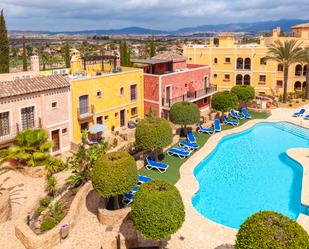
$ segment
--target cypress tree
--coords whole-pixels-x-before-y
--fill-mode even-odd
[[[9,71],[9,43],[6,26],[4,17],[3,10],[1,10],[0,19],[0,73],[8,73]]]
[[[70,59],[71,61],[70,54],[70,47],[68,42],[67,41],[65,47],[64,51],[65,49],[64,53],[65,61],[66,68],[70,68]]]
[[[27,67],[27,53],[25,43],[25,39],[23,35],[23,42],[22,40],[23,44],[23,53],[22,57],[23,65],[23,71],[27,71],[28,70]]]
[[[155,39],[153,35],[152,38],[153,39],[151,39],[149,47],[150,47],[149,50],[150,50],[149,53],[150,57],[154,57],[156,54],[156,50]]]

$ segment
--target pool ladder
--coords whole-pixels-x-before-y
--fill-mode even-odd
[[[306,128],[298,127],[298,126],[287,123],[276,123],[275,126],[277,128],[290,133],[300,137],[304,139],[309,140],[309,132]]]

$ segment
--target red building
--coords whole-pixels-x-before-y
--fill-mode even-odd
[[[217,88],[216,86],[210,84],[211,74],[211,70],[210,66],[190,64],[186,64],[186,57],[176,54],[165,53],[148,59],[142,59],[132,60],[135,66],[144,68],[144,108],[145,114],[148,114],[151,108],[158,116],[168,118],[170,108],[174,103],[184,101],[193,102],[197,104],[201,112],[208,110],[211,100],[211,96],[216,92]]]

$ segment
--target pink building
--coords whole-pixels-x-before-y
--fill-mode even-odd
[[[54,143],[51,153],[57,154],[70,149],[71,133],[71,117],[70,84],[63,76],[55,75],[50,76],[44,76],[27,79],[0,82],[0,147],[5,147],[13,143],[17,134],[23,130],[30,129],[42,128],[48,131],[50,138]]]
[[[150,108],[159,116],[168,118],[170,107],[175,103],[183,101],[193,102],[197,104],[201,112],[209,110],[212,94],[216,93],[217,87],[210,84],[211,74],[211,70],[210,66],[189,64],[186,64],[186,58],[177,54],[166,53],[147,59],[131,60],[135,65],[144,69],[144,105],[145,115],[149,114]]]

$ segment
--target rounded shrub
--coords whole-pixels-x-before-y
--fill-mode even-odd
[[[246,220],[241,226],[240,230],[238,231],[235,249],[245,249],[249,248],[254,249],[266,249],[270,248],[275,249],[292,249],[290,248],[309,249],[309,237],[306,231],[296,222],[287,217],[275,212],[271,211],[262,211],[253,215]]]
[[[187,126],[185,125],[190,125],[195,124],[199,122],[200,114],[198,107],[196,104],[189,102],[180,102],[173,104],[170,110],[170,119],[172,123]]]
[[[236,94],[232,92],[226,91],[222,92],[219,92],[214,94],[212,98],[212,108],[217,111],[226,112],[230,110],[230,109],[234,109],[237,107],[238,103],[238,98]]]
[[[131,216],[135,228],[146,240],[164,240],[177,231],[183,224],[185,216],[184,206],[179,192],[176,187],[162,180],[154,180],[147,183],[144,183],[136,194],[132,205]]]
[[[234,86],[231,90],[231,92],[235,93],[237,96],[239,101],[250,101],[254,99],[255,97],[255,91],[253,87],[248,85],[236,85],[238,86]]]
[[[94,189],[100,196],[108,198],[113,197],[129,192],[133,189],[137,182],[138,175],[137,170],[136,163],[133,157],[127,152],[120,151],[118,152],[114,152],[102,155],[97,160],[93,169],[91,173],[91,178]]]

